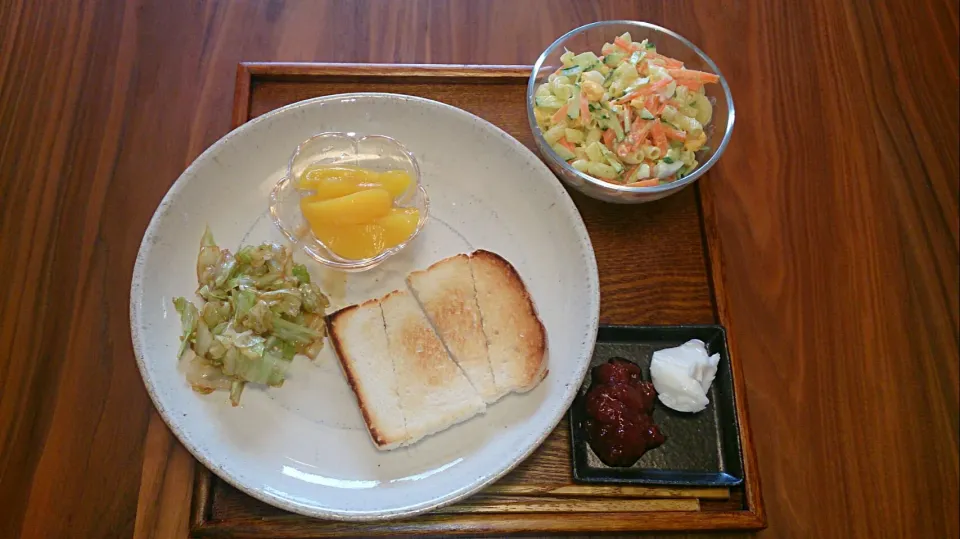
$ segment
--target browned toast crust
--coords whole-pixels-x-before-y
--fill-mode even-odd
[[[500,268],[508,286],[516,296],[522,298],[523,307],[533,322],[536,337],[527,340],[530,347],[530,357],[535,358],[534,362],[529,360],[524,366],[524,378],[527,382],[521,391],[532,389],[545,377],[547,372],[546,365],[544,360],[547,346],[546,331],[527,289],[515,267],[498,254],[483,249],[472,252],[470,257],[483,260]]]
[[[343,346],[335,329],[337,320],[353,310],[358,309],[371,303],[379,303],[378,299],[372,299],[359,304],[352,305],[339,310],[326,316],[325,320],[327,327],[327,332],[338,360],[346,376],[349,385],[354,394],[366,425],[373,441],[379,447],[387,446],[397,442],[387,438],[375,427],[365,403],[359,391],[359,386],[356,376],[351,367],[349,362],[343,359],[344,355]]]

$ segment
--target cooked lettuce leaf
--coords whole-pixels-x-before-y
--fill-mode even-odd
[[[316,284],[307,282],[299,286],[299,288],[303,310],[309,313],[321,314],[325,312],[326,308],[329,307],[329,300],[327,297]]]
[[[255,304],[251,307],[239,321],[240,325],[244,328],[251,330],[259,334],[267,333],[273,330],[273,324],[274,314],[270,309],[269,305],[263,300],[257,300]]]
[[[309,284],[311,280],[310,276],[306,268],[303,264],[293,264],[291,271],[294,277],[296,277],[299,282],[303,284]]]
[[[306,266],[294,263],[291,248],[275,243],[265,243],[258,246],[242,246],[235,255],[217,245],[208,227],[201,238],[196,270],[198,282],[197,293],[205,302],[200,309],[184,298],[175,298],[174,305],[181,318],[182,333],[178,357],[189,355],[187,380],[196,391],[206,393],[216,390],[230,390],[230,402],[236,407],[247,382],[280,387],[295,354],[302,353],[314,358],[322,347],[326,331],[323,316],[329,304],[328,298],[312,280]]]
[[[220,251],[218,247],[215,243],[209,227],[207,227],[201,239],[199,253],[196,267],[198,282],[201,286],[213,284],[217,262],[220,256]]]
[[[230,392],[230,397],[231,404],[235,407],[239,405],[241,395],[245,385],[245,382],[240,380],[233,380],[231,385]]]
[[[294,319],[301,311],[302,302],[300,289],[294,288],[283,288],[285,289],[273,290],[264,292],[259,295],[260,300],[266,302],[271,311],[277,314],[284,315]]]
[[[174,307],[180,316],[182,333],[180,338],[181,342],[177,354],[177,358],[181,357],[193,338],[196,330],[199,314],[197,309],[193,303],[188,301],[182,297],[178,297],[173,300]]]
[[[308,344],[314,340],[325,336],[321,333],[308,327],[285,320],[280,315],[274,315],[272,320],[273,330],[273,334],[282,340],[297,344]]]

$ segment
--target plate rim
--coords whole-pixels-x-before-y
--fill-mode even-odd
[[[537,154],[498,126],[466,110],[438,101],[410,95],[385,92],[352,92],[320,96],[295,102],[270,111],[244,123],[230,131],[208,147],[190,163],[167,190],[150,219],[141,239],[131,277],[129,311],[130,331],[137,367],[152,402],[161,418],[177,439],[198,462],[227,483],[255,499],[290,512],[310,517],[352,522],[383,521],[419,515],[454,503],[468,497],[500,479],[529,457],[546,439],[564,417],[577,394],[590,364],[599,328],[600,289],[596,257],[590,236],[582,217],[569,193]],[[532,158],[532,165],[551,177],[559,203],[564,205],[573,219],[572,225],[585,243],[588,285],[590,317],[586,335],[589,343],[575,380],[567,385],[559,406],[544,430],[530,446],[497,472],[483,479],[412,508],[376,510],[349,513],[297,503],[244,483],[215,461],[215,456],[202,452],[161,403],[154,383],[147,374],[143,343],[137,328],[141,325],[142,313],[138,300],[142,295],[142,287],[146,266],[145,259],[152,246],[156,231],[176,195],[195,174],[201,163],[231,140],[259,123],[294,110],[312,106],[316,103],[339,101],[346,99],[381,99],[417,102],[446,109],[455,114],[463,115],[499,136],[521,153]]]

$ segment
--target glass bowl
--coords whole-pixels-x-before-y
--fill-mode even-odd
[[[529,123],[541,156],[554,173],[567,185],[593,198],[609,202],[627,204],[649,202],[668,196],[695,182],[717,162],[729,142],[734,124],[734,105],[728,84],[713,61],[696,46],[673,31],[645,22],[620,20],[595,22],[575,29],[560,37],[543,52],[535,64],[527,88],[527,110]],[[534,96],[537,86],[561,65],[560,57],[567,48],[576,53],[591,51],[600,54],[601,45],[628,31],[635,42],[648,39],[655,44],[658,52],[684,62],[685,66],[691,69],[713,73],[719,76],[719,83],[705,85],[706,96],[714,103],[712,120],[706,128],[707,143],[712,149],[696,153],[701,164],[690,174],[672,183],[649,187],[630,187],[607,182],[579,172],[554,152],[544,138],[534,116]]]
[[[359,136],[355,133],[327,132],[312,136],[297,146],[289,161],[285,176],[279,180],[270,195],[270,213],[273,221],[286,238],[319,263],[331,268],[348,272],[357,272],[372,269],[400,251],[418,236],[428,217],[429,201],[421,182],[419,165],[414,155],[395,139],[380,135]],[[415,231],[406,241],[371,258],[355,260],[339,257],[314,236],[300,209],[300,199],[312,193],[297,189],[294,184],[306,168],[314,164],[327,165],[352,165],[378,171],[405,170],[413,180],[409,189],[396,200],[395,207],[418,208],[419,220]]]

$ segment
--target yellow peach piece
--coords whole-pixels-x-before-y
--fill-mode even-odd
[[[313,191],[318,199],[323,200],[345,196],[359,191],[374,188],[382,188],[387,190],[395,200],[407,192],[413,182],[412,177],[404,170],[392,170],[381,173],[363,168],[348,166],[338,166],[336,167],[316,167],[307,169],[303,174],[297,184],[298,190]]]
[[[409,190],[414,181],[408,172],[401,170],[392,170],[381,173],[376,180],[380,186],[390,192],[394,199],[398,199]]]
[[[382,227],[384,231],[383,237],[384,249],[388,249],[406,241],[412,236],[416,229],[419,221],[420,216],[419,211],[415,208],[393,208],[389,214],[377,220],[376,223]]]
[[[313,197],[307,197],[301,200],[301,211],[313,229],[324,225],[345,225],[370,223],[388,214],[394,201],[387,189],[375,188],[357,192],[340,197],[324,200],[317,200]]]
[[[386,249],[383,239],[384,231],[382,226],[372,223],[354,225],[323,225],[313,228],[314,235],[332,252],[346,259],[357,260],[374,257]]]

